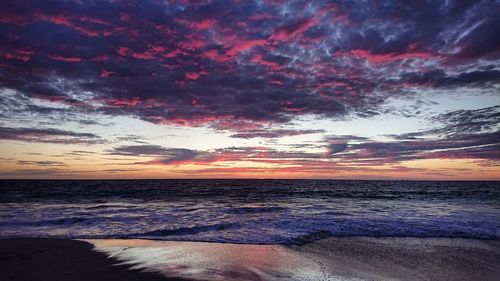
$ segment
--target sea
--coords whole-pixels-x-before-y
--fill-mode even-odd
[[[430,237],[500,239],[500,182],[438,181],[361,181],[339,180],[224,180],[201,179],[197,180],[0,180],[0,238],[27,237],[90,238],[138,238],[160,240],[266,244],[302,244],[333,236],[402,237]]]

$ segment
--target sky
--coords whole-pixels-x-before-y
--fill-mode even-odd
[[[0,10],[0,178],[108,179],[147,178],[287,178],[453,180],[500,180],[500,1],[311,1],[251,0],[229,1],[207,0],[144,0],[140,1],[98,0],[35,1],[1,1]]]

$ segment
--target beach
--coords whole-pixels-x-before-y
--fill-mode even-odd
[[[500,240],[463,239],[459,238],[414,238],[332,237],[301,245],[284,245],[274,244],[266,245],[145,240],[141,239],[100,239],[80,240],[58,239],[8,239],[0,240],[0,270],[3,280],[183,280],[497,280],[500,275]]]
[[[64,239],[4,239],[0,241],[0,280],[11,281],[36,280],[69,281],[98,280],[115,281],[130,281],[134,280],[141,281],[157,281],[166,280],[181,281],[185,279],[171,278],[166,279],[162,274],[131,269],[129,265],[119,265],[117,260],[108,258],[105,254],[93,251],[93,245],[83,241]]]
[[[81,281],[86,280],[189,280],[218,281],[239,280],[246,281],[417,280],[497,280],[500,275],[500,191],[496,182],[422,182],[307,180],[203,180],[111,181],[5,181],[0,200],[0,241],[0,280],[16,281],[41,280]]]

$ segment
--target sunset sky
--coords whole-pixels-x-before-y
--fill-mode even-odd
[[[0,178],[322,178],[345,179],[451,179],[500,180],[500,1],[317,1],[243,0],[237,1],[185,0],[19,1],[1,1],[0,11]]]

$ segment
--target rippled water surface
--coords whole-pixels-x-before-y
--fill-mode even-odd
[[[311,180],[125,180],[121,181],[0,181],[0,237],[140,238],[177,240],[248,243],[303,243],[330,236],[400,236],[423,237],[460,237],[500,239],[500,182],[353,181]]]

